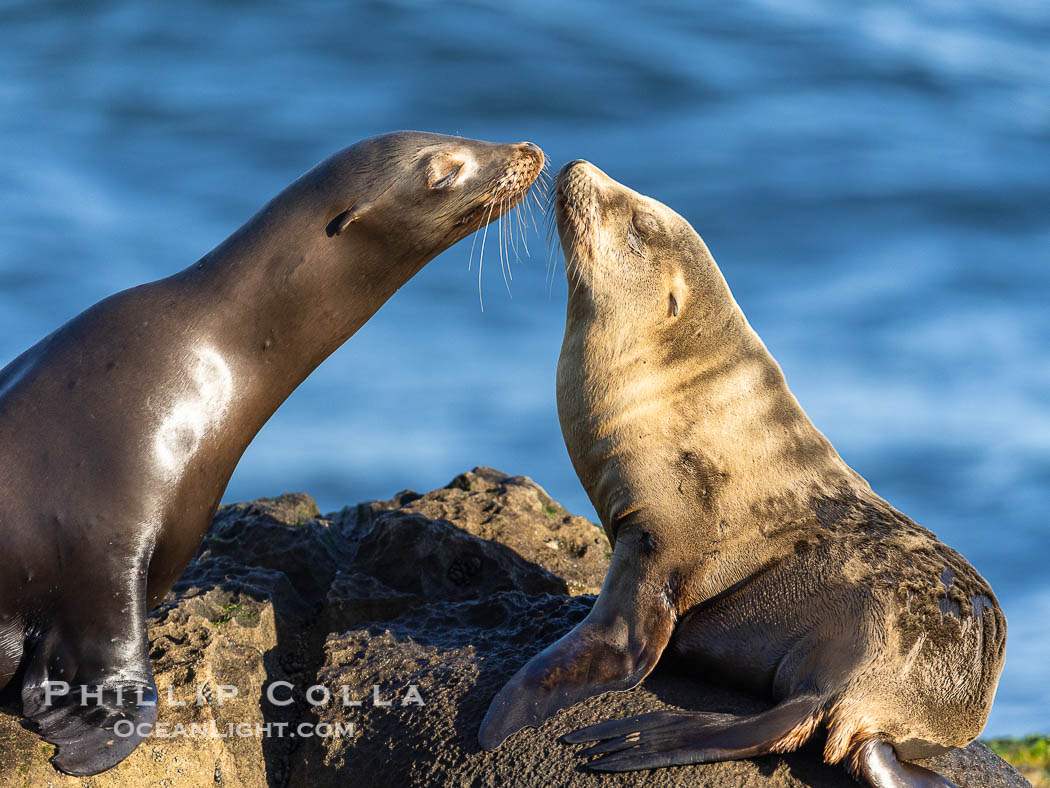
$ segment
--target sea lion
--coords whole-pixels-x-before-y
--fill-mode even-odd
[[[605,754],[587,765],[596,770],[618,771],[741,758],[795,750],[823,727],[827,732],[825,759],[845,763],[855,776],[873,786],[949,786],[933,772],[907,762],[966,745],[980,733],[991,705],[1004,657],[1006,623],[990,587],[960,555],[878,497],[813,426],[785,383],[781,370],[743,315],[703,241],[685,220],[663,204],[622,186],[585,161],[563,167],[556,181],[555,211],[569,282],[566,330],[556,379],[560,420],[570,457],[615,549],[595,608],[576,628],[528,662],[494,698],[478,734],[481,745],[493,749],[512,733],[592,695],[634,687],[650,672],[668,645],[698,670],[770,695],[777,704],[767,712],[750,716],[664,711],[583,728],[565,737],[566,742],[601,741],[581,754]]]
[[[3,536],[0,578],[0,686],[21,709],[26,725],[59,748],[51,763],[67,774],[91,776],[127,757],[156,718],[156,691],[147,650],[145,613],[164,597],[190,560],[212,518],[235,465],[254,436],[292,391],[434,256],[518,203],[540,172],[545,157],[533,143],[498,144],[428,133],[398,132],[365,140],[332,155],[287,187],[223,243],[181,273],[110,296],[68,322],[0,371],[0,530]],[[115,722],[132,722],[134,735],[114,733]]]

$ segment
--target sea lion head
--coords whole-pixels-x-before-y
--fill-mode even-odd
[[[318,167],[310,181],[321,184],[328,203],[319,230],[335,244],[348,241],[367,245],[370,239],[380,239],[386,250],[393,243],[398,249],[423,262],[505,213],[522,199],[543,168],[545,158],[539,147],[529,142],[502,144],[423,132],[401,131],[369,138],[339,152]]]
[[[615,324],[618,331],[635,336],[637,341],[652,346],[654,338],[674,334],[677,344],[701,333],[699,324],[710,324],[713,312],[734,313],[735,308],[723,278],[704,241],[684,218],[662,203],[618,183],[588,161],[576,160],[564,166],[557,176],[555,194],[557,226],[565,256],[570,296],[569,320],[595,318],[605,326]]]

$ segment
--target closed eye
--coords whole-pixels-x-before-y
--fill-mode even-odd
[[[451,185],[456,179],[461,170],[463,165],[459,164],[454,169],[437,181],[431,184],[430,188],[435,189],[445,188]]]

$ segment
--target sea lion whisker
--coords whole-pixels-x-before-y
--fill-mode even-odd
[[[510,253],[513,252],[515,256],[515,260],[519,260],[517,245],[517,238],[514,226],[514,211],[509,204],[506,210],[507,216],[507,226],[505,232],[507,237],[505,243],[507,250],[507,264],[509,270],[511,264]],[[512,272],[510,272],[510,278],[513,279]]]
[[[552,211],[550,210],[553,192],[549,186],[545,186],[533,188],[533,195],[544,222],[550,221]]]
[[[548,267],[552,268],[556,270],[559,256],[564,260],[564,251],[560,242],[561,241],[553,240],[548,243]]]
[[[511,259],[511,254],[513,251],[516,255],[515,237],[513,223],[514,215],[509,204],[506,210],[507,223],[505,230],[505,239],[506,257],[509,269]]]
[[[527,250],[522,233],[522,227],[525,208],[522,204],[524,202],[527,207],[524,193],[521,198],[515,202],[513,211],[512,224],[513,234],[516,240],[516,262],[520,262],[520,250],[524,247],[527,255]]]
[[[521,252],[523,240],[521,236],[520,203],[511,214],[509,230],[513,240],[513,248],[515,256],[515,263],[520,265],[521,259]],[[513,282],[513,269],[510,270],[510,277]]]
[[[508,294],[510,294],[508,280],[513,278],[510,270],[511,262],[510,255],[514,248],[513,243],[514,241],[512,232],[513,228],[512,223],[513,217],[509,207],[506,208],[506,226],[502,229],[503,233],[503,242],[505,253],[506,269],[504,273],[505,284],[507,284]]]
[[[556,240],[557,232],[557,220],[554,208],[556,193],[555,187],[552,185],[545,190],[542,209],[544,217],[544,240],[547,251],[547,268],[550,273],[550,284],[548,288],[549,295],[553,294],[553,284],[556,271],[556,258],[561,246],[560,241]]]
[[[572,275],[574,279],[574,283],[570,297],[574,297],[583,279],[582,270],[582,261],[580,256],[579,239],[574,239],[571,255],[572,260],[571,267]]]
[[[483,213],[482,214],[477,227],[473,233],[473,237],[470,254],[468,258],[468,271],[472,270],[471,269],[473,256],[479,232],[485,224],[485,217]]]
[[[540,210],[541,216],[543,215],[542,206],[538,197],[535,189],[531,189],[528,196],[532,199],[527,200],[528,210],[533,229],[538,234],[540,234],[540,229],[537,222],[536,213],[537,208]]]
[[[479,305],[482,312],[484,311],[482,288],[482,272],[485,247],[489,222],[486,222],[482,235],[482,240],[480,248],[478,278]],[[488,217],[490,217],[495,203],[491,203],[489,208]]]
[[[544,190],[550,190],[553,186],[553,177],[551,174],[551,168],[549,160],[545,160],[544,164],[538,176],[538,178]]]
[[[554,280],[556,275],[555,250],[550,244],[547,244],[546,269],[546,282],[548,299],[552,297]]]
[[[525,204],[526,208],[523,209],[520,201],[516,206],[517,222],[517,228],[520,235],[521,244],[527,257],[531,256],[527,240],[528,218],[528,203],[526,200]]]
[[[536,229],[535,222],[535,217],[533,205],[534,199],[534,192],[531,188],[523,201],[525,205],[525,214],[527,222],[532,224],[534,230]]]
[[[509,211],[510,215],[508,219],[508,232],[511,237],[511,247],[514,252],[514,262],[519,264],[521,260],[520,253],[521,249],[520,244],[520,201],[514,205],[514,209]],[[509,279],[513,281],[513,268],[508,264],[509,272]],[[510,262],[508,257],[508,263]]]
[[[501,270],[507,291],[509,296],[513,298],[510,287],[507,272],[509,265],[509,251],[506,247],[508,242],[507,239],[507,233],[504,227],[503,219],[505,214],[501,213],[499,220],[497,221],[498,229],[498,244]],[[501,212],[504,208],[505,204],[505,197],[500,203]]]
[[[547,253],[546,267],[550,277],[550,283],[548,289],[549,297],[553,292],[553,284],[556,273],[556,258],[561,251],[561,245],[560,241],[555,239],[553,211],[550,211],[546,216],[546,230],[544,238],[545,246]]]
[[[532,231],[542,241],[541,234],[538,225],[534,203],[534,199],[528,202],[528,217],[532,227]],[[526,232],[528,232],[528,228],[526,228]]]

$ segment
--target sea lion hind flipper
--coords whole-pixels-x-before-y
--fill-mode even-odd
[[[794,750],[811,735],[821,716],[822,699],[815,695],[802,695],[786,700],[766,712],[750,715],[736,715],[715,713],[662,711],[590,726],[566,735],[563,740],[572,743],[602,740],[597,744],[580,752],[580,756],[603,755],[586,766],[597,771],[628,771],[676,765],[732,760]]]
[[[52,632],[38,643],[26,668],[22,686],[23,726],[58,748],[51,762],[60,772],[76,776],[90,776],[109,769],[129,755],[146,736],[150,735],[157,716],[157,692],[147,653],[144,632],[141,644],[131,649],[135,655],[121,654],[120,669],[92,669],[89,662],[80,663],[70,682],[53,677],[62,674],[61,666],[70,661],[69,650],[62,648],[57,633]]]
[[[859,748],[856,755],[855,766],[851,769],[857,778],[873,788],[959,788],[955,783],[932,771],[920,766],[899,760],[892,746],[887,742],[880,739],[871,739]]]
[[[589,615],[567,634],[532,658],[509,680],[492,701],[479,730],[478,741],[485,750],[493,750],[512,734],[525,727],[537,727],[557,712],[585,699],[607,692],[628,690],[638,685],[655,666],[669,639],[673,624],[670,611],[658,601],[647,605],[639,599],[637,606],[624,606],[630,612],[627,619],[616,603],[603,602],[604,591]]]
[[[609,740],[636,732],[643,728],[649,730],[680,724],[684,718],[695,721],[704,716],[711,724],[727,725],[739,720],[739,716],[731,714],[685,712],[672,710],[663,710],[600,723],[575,730],[562,736],[561,740],[566,743],[580,743]]]

